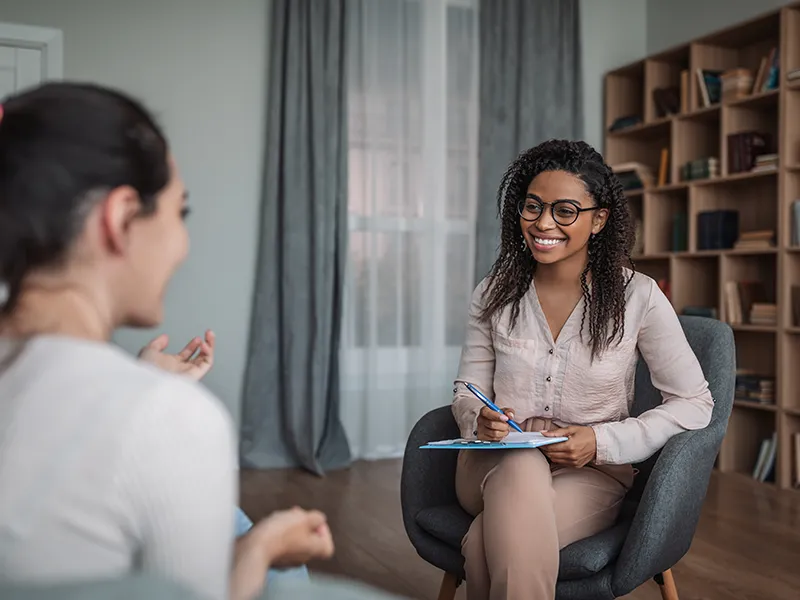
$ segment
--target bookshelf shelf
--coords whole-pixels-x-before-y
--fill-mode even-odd
[[[766,92],[758,93],[727,102],[726,105],[733,107],[762,107],[774,109],[777,109],[780,89],[774,89]]]
[[[755,402],[736,400],[734,405],[741,408],[749,410],[757,410],[769,412],[773,413],[777,412],[776,406],[771,404],[760,404]]]
[[[635,268],[657,280],[678,313],[716,317],[731,323],[737,348],[737,396],[727,432],[716,464],[719,471],[768,481],[787,489],[800,480],[800,460],[795,460],[795,445],[800,445],[800,239],[800,206],[792,203],[800,198],[800,81],[786,82],[784,73],[800,67],[800,1],[612,71],[605,78],[606,161],[612,165],[635,161],[651,170],[655,182],[644,189],[626,191],[638,234]],[[759,474],[757,467],[765,447],[775,454],[774,468]]]
[[[692,182],[692,185],[700,187],[707,186],[716,186],[750,180],[769,179],[775,179],[777,175],[778,171],[774,171],[746,172],[727,175]]]

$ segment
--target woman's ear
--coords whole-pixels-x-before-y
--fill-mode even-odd
[[[607,208],[601,208],[595,212],[593,219],[592,228],[592,233],[596,235],[604,228],[606,224],[608,219],[609,211]]]
[[[138,195],[135,189],[129,186],[121,186],[111,191],[100,205],[103,236],[106,247],[116,254],[123,254],[128,246],[128,239],[131,225],[139,214],[141,207]]]

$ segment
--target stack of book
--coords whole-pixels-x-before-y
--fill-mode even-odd
[[[777,307],[775,303],[753,303],[749,313],[749,323],[753,325],[768,326],[775,326],[777,323]]]
[[[775,247],[775,234],[774,230],[758,230],[756,231],[744,232],[740,234],[738,239],[733,246],[738,249],[769,249]]]
[[[766,405],[775,403],[775,378],[773,377],[760,375],[750,371],[742,370],[737,370],[735,388],[735,400],[739,401],[752,402]]]
[[[778,167],[778,153],[771,153],[767,154],[762,154],[755,157],[755,165],[752,170],[754,172],[763,172],[776,171]]]
[[[749,96],[752,92],[754,81],[753,73],[749,69],[741,68],[727,70],[721,75],[722,91],[722,100],[726,102],[734,101]]]
[[[698,180],[718,177],[720,173],[719,168],[719,159],[716,157],[705,157],[689,161],[680,167],[680,179],[683,181]]]

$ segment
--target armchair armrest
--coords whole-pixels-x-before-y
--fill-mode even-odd
[[[662,449],[649,477],[615,568],[612,586],[616,597],[627,594],[652,577],[674,566],[689,549],[700,515],[714,463],[726,426],[726,420],[713,423],[703,430],[684,432],[671,439]]]

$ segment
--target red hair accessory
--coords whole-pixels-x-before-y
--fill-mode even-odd
[[[3,106],[4,105],[0,104],[0,122],[2,121],[4,112],[3,110]]]

